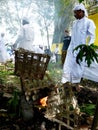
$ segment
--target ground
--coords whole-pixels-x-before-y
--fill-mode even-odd
[[[0,78],[0,104],[1,102],[0,109],[0,130],[15,130],[13,129],[20,130],[45,130],[44,128],[41,128],[46,126],[46,130],[52,130],[52,129],[57,130],[58,128],[58,124],[50,121],[45,118],[44,117],[41,112],[34,108],[36,112],[34,112],[35,114],[35,118],[30,121],[29,122],[24,120],[23,119],[19,110],[14,109],[13,113],[11,109],[8,104],[10,104],[12,100],[12,97],[16,95],[16,99],[14,103],[14,107],[16,108],[20,106],[17,105],[18,97],[17,99],[17,94],[20,95],[21,91],[21,87],[19,77],[15,76],[14,71],[14,64],[10,63],[5,67],[7,68],[3,68],[1,65]],[[96,105],[97,89],[98,83],[86,79],[82,79],[80,84],[81,88],[81,91],[76,93],[76,96],[78,100],[79,106],[81,109],[82,117],[81,115],[80,125],[86,125],[91,126],[92,120],[93,120],[94,112]],[[60,80],[62,71],[62,67],[61,65],[57,63],[52,63],[54,64],[49,64],[48,69],[47,67],[47,72],[49,76],[54,82],[54,84],[60,84]],[[64,129],[62,126],[62,130]],[[16,103],[16,107],[15,105]]]

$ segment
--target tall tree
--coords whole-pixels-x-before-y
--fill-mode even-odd
[[[8,31],[12,36],[13,34],[13,38],[16,35],[18,30],[21,25],[21,19],[25,16],[31,19],[29,20],[32,21],[32,25],[34,21],[40,28],[40,32],[42,37],[45,37],[46,36],[48,47],[51,47],[49,46],[50,44],[49,38],[51,27],[52,23],[53,25],[53,21],[54,9],[53,0],[37,0],[39,1],[33,0],[11,0],[7,1],[7,0],[2,1],[4,0],[0,1],[1,8],[0,9],[1,14],[0,15],[1,20],[2,22],[2,18],[6,25],[6,31]],[[43,1],[43,5],[42,3]]]
[[[49,39],[50,35],[50,31],[53,31],[53,22],[54,24],[54,30],[53,43],[62,42],[62,38],[64,33],[64,29],[70,27],[71,21],[73,17],[72,10],[74,4],[76,0],[37,0],[39,1],[33,0],[8,0],[10,1],[5,0],[1,0],[0,3],[0,18],[3,19],[6,24],[6,29],[11,35],[15,36],[21,24],[21,20],[23,16],[26,16],[30,18],[32,22],[33,21],[36,22],[40,27],[40,32],[42,37],[45,36],[46,36],[48,46],[49,48],[50,43]],[[54,18],[55,15],[55,20]],[[55,14],[54,12],[55,10]]]
[[[66,27],[66,29],[70,28],[71,22],[73,18],[73,14],[72,11],[74,4],[78,1],[76,0],[54,0],[55,10],[55,19],[54,23],[55,27],[54,28],[54,32],[53,43],[61,43],[62,41],[63,35],[64,37],[64,31]]]
[[[46,36],[48,48],[50,49],[50,40],[49,42],[50,38],[50,31],[52,30],[51,27],[53,25],[54,17],[54,8],[53,1],[51,0],[43,0],[44,5],[43,3],[42,5],[42,0],[40,1],[41,0],[37,1],[36,0],[36,4],[38,8],[37,9],[38,16],[37,19],[38,24],[40,27],[41,36],[43,37],[44,34]]]

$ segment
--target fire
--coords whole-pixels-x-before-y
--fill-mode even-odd
[[[47,100],[48,96],[45,97],[41,99],[40,98],[40,102],[43,107],[47,106]]]

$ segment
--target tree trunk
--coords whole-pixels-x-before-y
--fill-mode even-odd
[[[55,8],[55,17],[54,26],[55,24],[54,30],[54,34],[52,43],[61,43],[63,40],[64,35],[64,31],[65,29],[69,29],[71,27],[71,23],[73,20],[72,21],[73,17],[72,9],[75,3],[75,0],[71,1],[73,0],[71,0],[65,3],[61,2],[58,0],[57,2],[57,0],[54,2]]]

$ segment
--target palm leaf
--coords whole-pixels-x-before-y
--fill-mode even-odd
[[[79,50],[79,53],[78,53],[76,58],[76,62],[80,65],[80,64],[83,60],[83,58],[84,58],[89,68],[91,64],[95,59],[98,64],[98,55],[96,51],[98,48],[98,46],[97,46],[93,44],[90,45],[82,44],[78,46],[73,50],[73,52]]]
[[[81,49],[80,50],[84,47],[85,47],[85,44],[80,44],[82,45],[79,45],[73,49],[73,53],[75,50]]]
[[[79,4],[80,3],[85,0],[79,0]]]

